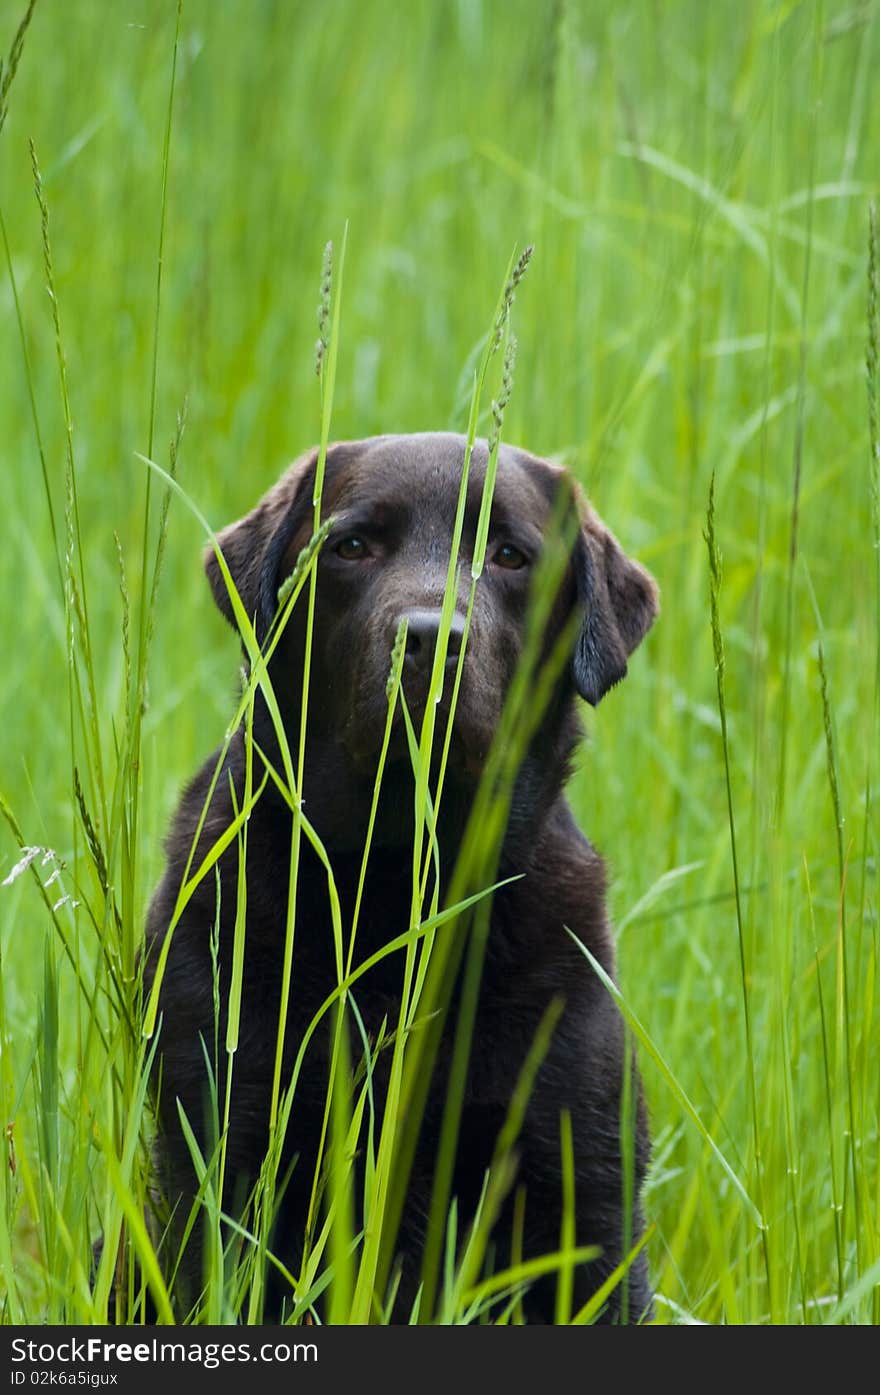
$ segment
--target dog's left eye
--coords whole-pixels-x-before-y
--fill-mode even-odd
[[[492,559],[494,563],[506,569],[513,570],[519,569],[526,565],[527,559],[522,551],[509,542],[500,546],[496,551]]]
[[[335,549],[336,554],[344,560],[359,561],[371,556],[368,546],[365,541],[357,535],[351,535],[340,540]]]

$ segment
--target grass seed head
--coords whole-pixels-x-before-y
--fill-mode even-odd
[[[279,588],[277,595],[278,607],[282,606],[299,583],[305,571],[325,540],[335,520],[331,517],[322,524],[299,554],[292,571]]]
[[[871,463],[870,482],[875,531],[875,545],[880,544],[880,423],[877,418],[880,411],[880,317],[880,288],[878,284],[878,232],[876,203],[872,201],[869,206],[869,221],[867,285],[868,297],[868,328],[866,350],[866,366]]]
[[[315,350],[315,374],[320,377],[328,345],[332,287],[332,268],[333,246],[332,241],[328,241],[325,246],[322,263],[319,302],[317,312],[318,330],[319,332]]]
[[[0,131],[2,131],[8,112],[8,94],[20,61],[25,36],[36,4],[36,0],[30,0],[27,10],[17,30],[11,46],[6,65],[0,57]]]
[[[510,333],[505,351],[501,388],[497,399],[493,399],[491,407],[493,426],[489,441],[490,455],[499,445],[505,412],[511,396],[513,387],[513,378],[517,347],[516,335]]]
[[[493,355],[500,346],[505,326],[507,322],[517,289],[527,269],[534,251],[534,246],[530,243],[524,250],[517,261],[504,288],[501,306],[496,321],[493,334],[492,351]]]
[[[402,656],[406,640],[407,626],[407,619],[403,616],[398,625],[392,650],[389,674],[386,683],[386,696],[389,702],[391,701],[395,688],[399,671],[402,665]]]

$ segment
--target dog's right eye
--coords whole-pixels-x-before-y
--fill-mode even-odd
[[[356,534],[342,538],[335,548],[336,554],[344,560],[359,561],[371,556],[370,551],[365,541]]]

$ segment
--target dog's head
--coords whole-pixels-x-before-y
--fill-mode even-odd
[[[333,519],[318,560],[308,724],[343,744],[359,764],[375,760],[384,732],[391,651],[401,618],[408,622],[402,676],[404,694],[414,719],[424,713],[455,526],[465,448],[464,438],[450,433],[381,437],[329,447],[320,516]],[[561,493],[577,513],[577,524],[548,626],[547,650],[575,611],[580,620],[565,683],[593,705],[626,674],[628,657],[646,633],[657,611],[657,588],[648,573],[625,554],[562,469],[513,447],[501,446],[484,568],[476,589],[454,719],[456,758],[472,772],[481,769],[523,646],[531,580],[543,551],[559,534]],[[232,579],[261,642],[268,636],[277,612],[279,589],[312,534],[316,451],[297,460],[250,514],[223,530],[218,541]],[[443,708],[447,708],[465,626],[474,547],[488,456],[485,443],[477,443],[472,455],[461,539],[457,602],[450,632]],[[279,646],[274,680],[280,703],[298,707],[306,605],[301,601]],[[229,591],[213,547],[208,550],[205,564],[215,600],[227,619],[235,623]]]

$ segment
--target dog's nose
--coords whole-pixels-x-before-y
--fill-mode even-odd
[[[431,672],[441,619],[441,610],[412,609],[398,618],[407,620],[405,669],[427,676]],[[446,668],[454,667],[459,657],[464,629],[464,618],[455,612],[451,621],[446,658]]]

